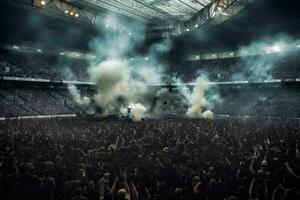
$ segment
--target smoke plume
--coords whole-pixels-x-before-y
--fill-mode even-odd
[[[289,60],[288,52],[295,50],[300,43],[300,41],[283,34],[280,34],[274,37],[262,39],[254,42],[247,46],[242,47],[238,51],[238,55],[241,56],[239,66],[231,66],[231,68],[241,68],[239,72],[233,74],[232,79],[234,81],[257,81],[270,80],[274,79],[274,70],[276,67],[278,62],[284,62]]]
[[[69,85],[68,88],[69,91],[73,98],[76,103],[85,108],[89,106],[91,102],[91,99],[89,97],[85,96],[82,97],[80,93],[77,88],[73,85]]]
[[[189,103],[189,107],[187,113],[186,113],[188,117],[193,118],[206,118],[212,116],[209,114],[213,112],[209,111],[204,111],[205,106],[207,106],[206,98],[205,97],[205,93],[209,88],[209,83],[206,79],[202,77],[198,77],[195,82],[196,84],[193,89],[192,91],[193,92],[188,95],[189,97],[188,99]]]
[[[145,115],[145,114],[147,111],[147,110],[142,104],[138,103],[136,104],[132,104],[129,106],[131,109],[131,115],[130,115],[134,122],[135,121],[140,121],[144,119]]]
[[[132,109],[130,115],[134,121],[138,121],[142,119],[151,106],[153,95],[154,97],[157,90],[149,85],[161,83],[164,66],[159,62],[157,57],[161,54],[169,50],[171,45],[169,41],[156,44],[147,52],[143,55],[135,52],[135,47],[144,42],[145,34],[145,29],[144,25],[134,22],[123,21],[113,15],[108,15],[103,21],[105,25],[105,29],[101,31],[105,34],[101,38],[96,38],[91,42],[90,46],[94,49],[97,54],[98,59],[96,62],[92,62],[89,71],[91,81],[96,84],[97,92],[95,99],[97,106],[101,108],[103,116],[110,113],[120,113],[125,114],[128,108]]]
[[[121,113],[122,116],[129,116],[134,121],[140,121],[146,116],[159,116],[166,113],[177,112],[179,107],[187,109],[186,113],[188,117],[195,118],[213,118],[213,112],[207,109],[208,104],[204,93],[209,90],[208,80],[201,76],[195,80],[196,84],[192,90],[184,85],[181,80],[172,79],[174,83],[178,84],[178,91],[176,96],[167,89],[161,89],[154,85],[164,84],[165,71],[166,67],[161,60],[162,56],[170,51],[172,43],[169,38],[151,45],[145,52],[136,51],[136,47],[143,43],[145,38],[145,29],[144,25],[134,22],[123,21],[113,15],[109,15],[103,19],[103,26],[101,29],[103,35],[94,39],[90,42],[90,46],[97,54],[97,59],[91,61],[89,69],[90,81],[96,84],[96,89],[97,93],[94,96],[94,100],[102,115],[106,115],[112,113]],[[74,89],[73,93],[77,94],[76,98],[76,102],[82,103],[83,98]],[[156,99],[159,103],[153,103]],[[170,107],[176,111],[171,111]]]

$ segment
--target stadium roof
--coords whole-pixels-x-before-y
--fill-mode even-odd
[[[108,0],[67,0],[67,2],[80,7],[87,7],[95,9],[100,8],[98,9],[104,8],[148,23],[155,23],[156,20],[161,21],[175,20],[184,21],[188,20],[198,12],[205,7],[212,3],[215,0],[125,0],[114,0],[116,1]]]
[[[191,31],[197,28],[201,25],[209,21],[214,21],[221,22],[231,17],[253,0],[68,0],[64,1],[81,8],[86,8],[94,10],[106,9],[125,16],[133,18],[151,25],[152,29],[166,31],[164,32],[175,34],[180,34],[187,31]],[[214,20],[215,18],[219,18],[218,20]]]
[[[108,11],[140,21],[147,24],[151,29],[161,31],[162,33],[175,34],[175,35],[191,31],[208,22],[215,23],[219,23],[229,18],[239,12],[243,8],[254,0],[15,0],[9,2],[21,3],[41,8],[45,11],[51,11],[61,15],[71,14],[75,19],[94,24],[99,23],[102,14]]]

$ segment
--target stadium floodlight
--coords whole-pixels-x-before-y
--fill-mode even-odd
[[[40,1],[41,5],[44,5],[42,6],[46,5],[46,2],[44,0],[42,0]]]
[[[13,45],[13,49],[19,49],[19,47],[15,45]]]
[[[41,49],[37,49],[37,52],[40,53],[43,51]]]
[[[276,45],[272,47],[272,50],[275,52],[280,52],[281,50],[281,49],[279,45]]]
[[[188,28],[185,30],[188,32],[191,30]]]
[[[284,50],[283,47],[285,46],[279,45],[275,45],[273,46],[265,47],[264,50],[265,53],[269,54],[274,53],[278,53],[283,51]]]
[[[75,13],[75,17],[77,17],[78,19],[79,15],[78,13],[77,13]]]
[[[67,14],[69,13],[69,10],[65,10],[64,13]]]
[[[75,14],[72,12],[70,12],[70,15],[73,16]]]
[[[198,28],[198,24],[195,24],[195,28]]]

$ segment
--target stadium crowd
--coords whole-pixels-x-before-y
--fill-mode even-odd
[[[211,108],[216,115],[231,115],[235,116],[240,115],[245,115],[290,118],[300,118],[300,109],[298,105],[300,100],[300,91],[295,88],[282,88],[270,87],[262,88],[242,87],[240,88],[220,88],[220,98],[221,104],[215,103],[214,107]],[[77,114],[84,114],[86,109],[78,105],[66,88],[38,88],[9,87],[5,88],[0,88],[0,117],[10,117],[23,116],[44,115]],[[182,103],[182,96],[176,92],[172,92],[167,99],[161,98],[157,101],[153,100],[153,104],[151,110],[154,115],[181,114],[186,113],[187,109]],[[94,90],[81,89],[81,95],[93,98]]]
[[[68,58],[64,56],[47,55],[36,53],[22,53],[10,51],[4,49],[0,49],[0,74],[3,76],[8,76],[30,78],[41,78],[53,80],[67,80],[88,81],[88,77],[89,77],[87,69],[89,65],[88,60],[76,58]]]
[[[171,74],[175,77],[181,78],[183,81],[188,82],[195,80],[198,76],[197,71],[201,72],[201,74],[206,74],[210,81],[235,81],[254,80],[281,79],[300,78],[300,67],[299,52],[290,52],[292,53],[280,54],[272,54],[221,59],[190,61],[184,60],[175,63],[168,69],[167,74]],[[0,75],[5,76],[11,76],[31,78],[43,78],[53,80],[67,80],[88,81],[89,79],[88,69],[89,65],[89,60],[76,58],[69,58],[62,56],[47,55],[36,53],[20,53],[2,49],[0,49]],[[264,72],[257,69],[268,69]]]
[[[198,74],[194,72],[198,71],[202,74],[206,74],[210,81],[243,81],[247,80],[254,81],[259,81],[273,79],[291,79],[300,77],[300,67],[299,52],[291,52],[293,53],[272,54],[253,56],[238,57],[234,58],[218,59],[205,60],[189,61],[184,60],[178,64],[174,64],[170,70],[174,75],[181,78],[185,81],[189,81],[197,79]]]
[[[221,89],[220,96],[221,96],[222,104],[214,107],[213,111],[218,114],[239,115],[264,116],[296,118],[300,118],[300,111],[296,106],[300,99],[300,91],[292,87],[288,88],[283,87],[279,86],[270,85],[270,87],[259,88],[259,86],[245,87],[241,86],[240,88],[230,89]]]
[[[253,121],[209,120],[192,120],[176,119],[147,121],[137,123],[75,118],[73,119],[54,119],[1,121],[0,138],[0,198],[29,200],[40,199],[78,200],[121,199],[135,200],[139,199],[154,200],[164,199],[181,200],[225,200],[255,200],[280,200],[293,200],[300,199],[300,170],[299,135],[300,125],[299,121],[283,120],[279,121],[263,120],[258,119]]]
[[[0,117],[12,117],[23,116],[46,115],[73,114],[79,114],[83,112],[83,109],[75,102],[70,94],[67,89],[63,89],[29,88],[0,88]]]

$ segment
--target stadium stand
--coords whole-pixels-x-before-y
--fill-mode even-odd
[[[215,115],[246,116],[282,117],[283,118],[300,118],[300,111],[298,105],[300,98],[300,91],[296,88],[287,90],[281,87],[277,88],[262,87],[261,89],[241,86],[238,88],[220,88],[220,102],[218,102],[212,107],[208,107],[214,111]],[[31,116],[38,115],[79,114],[77,115],[84,114],[84,110],[77,104],[66,88],[58,89],[60,88],[1,88],[0,93],[1,117]],[[160,114],[177,114],[184,115],[187,108],[182,105],[182,97],[176,93],[172,93],[172,101],[166,101],[162,99],[159,103],[153,102],[153,109],[159,109]],[[92,90],[85,90],[81,90],[81,95],[92,98],[93,94]]]
[[[279,53],[263,55],[217,59],[194,61],[183,61],[176,66],[169,68],[170,74],[181,79],[186,82],[190,82],[196,79],[199,74],[206,74],[210,81],[239,81],[252,80],[283,79],[300,78],[300,65],[299,52],[286,52],[284,53]],[[24,54],[3,49],[1,51],[0,64],[1,68],[0,71],[2,76],[11,76],[33,78],[41,78],[55,80],[66,80],[89,81],[88,68],[90,65],[88,60],[75,58],[68,58],[60,56],[56,56],[28,53]],[[253,74],[255,70],[253,68],[254,66],[258,66],[263,69],[263,68],[270,69],[258,74]]]
[[[15,88],[13,89],[9,88],[4,89],[0,89],[0,93],[1,117],[12,117],[23,116],[46,115],[73,114],[78,114],[82,111],[78,105],[74,101],[67,90],[40,89],[20,88]]]
[[[289,52],[287,53],[280,53],[254,56],[238,57],[222,59],[217,59],[194,61],[184,61],[180,64],[171,68],[171,73],[180,77],[185,81],[188,82],[196,79],[198,74],[194,72],[206,73],[210,81],[233,81],[256,80],[279,79],[300,78],[300,67],[299,52]],[[258,65],[260,69],[270,69],[261,74],[253,74],[254,69],[252,68],[257,67]],[[240,76],[235,76],[238,74]]]
[[[87,69],[89,65],[87,61],[83,59],[65,58],[67,57],[49,55],[33,53],[23,53],[1,49],[1,55],[0,60],[1,68],[1,76],[7,76],[33,78],[39,78],[55,80],[67,80],[88,81],[88,73]]]

